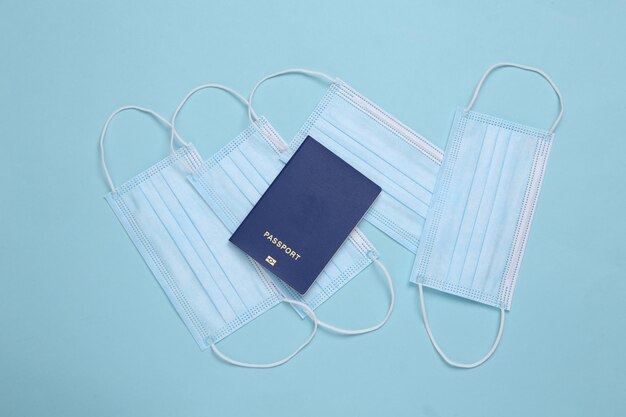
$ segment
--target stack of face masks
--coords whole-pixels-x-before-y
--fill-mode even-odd
[[[562,116],[562,99],[548,75],[536,69],[512,64],[498,64],[487,70],[466,109],[458,110],[445,154],[342,81],[312,70],[287,70],[265,77],[255,85],[248,100],[228,87],[216,84],[201,85],[187,94],[174,113],[171,123],[150,110],[130,105],[116,110],[105,123],[100,140],[102,166],[112,191],[105,197],[201,349],[210,347],[221,359],[236,365],[250,367],[273,367],[287,362],[312,340],[319,326],[333,332],[354,335],[375,331],[386,323],[394,307],[394,286],[374,247],[357,227],[304,296],[299,294],[257,264],[227,240],[308,134],[382,187],[382,193],[363,218],[417,255],[410,281],[418,284],[424,322],[432,343],[445,361],[454,366],[469,367],[479,366],[495,351],[504,324],[504,309],[508,310],[555,128]],[[459,364],[448,359],[438,346],[430,330],[423,301],[422,285],[501,308],[501,324],[495,344],[484,358],[473,364]],[[546,132],[470,111],[487,74],[504,65],[540,73],[560,96],[561,112],[550,130]],[[132,109],[151,114],[170,128],[172,154],[116,189],[105,163],[104,140],[109,123],[119,112]],[[253,364],[232,360],[216,347],[220,340],[281,302],[289,303],[300,316],[312,319],[312,334],[289,356],[273,363]],[[176,118],[186,101],[198,91],[210,88],[224,89],[247,106],[251,125],[209,159],[203,160],[192,145],[182,140],[175,129]],[[264,81],[294,72],[323,78],[331,83],[328,91],[294,139],[288,144],[252,106],[253,95]],[[318,319],[314,310],[373,262],[386,276],[390,292],[390,306],[381,323],[362,329],[343,329]],[[174,149],[174,138],[183,146]]]

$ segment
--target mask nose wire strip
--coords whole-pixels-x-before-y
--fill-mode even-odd
[[[393,311],[395,303],[395,295],[393,282],[389,273],[383,263],[376,259],[373,260],[385,275],[390,294],[390,302],[388,310],[382,321],[375,325],[367,328],[353,330],[340,328],[326,323],[322,321],[318,320],[319,326],[326,329],[340,334],[351,335],[358,335],[374,331],[382,327],[389,319]]]
[[[489,359],[496,350],[501,339],[505,320],[505,312],[503,308],[500,309],[500,320],[499,329],[495,340],[490,349],[484,357],[473,363],[467,364],[456,362],[449,359],[439,346],[432,333],[428,320],[424,301],[423,288],[421,283],[418,283],[422,315],[426,330],[430,340],[433,346],[443,360],[450,365],[459,368],[474,368],[479,366]]]
[[[321,78],[326,80],[332,83],[336,82],[336,79],[322,72],[312,70],[302,69],[296,69],[289,69],[278,72],[267,76],[257,82],[251,91],[248,98],[248,114],[250,121],[254,123],[259,118],[257,114],[253,108],[253,101],[254,95],[261,84],[270,79],[284,75],[289,74],[302,74]]]
[[[477,98],[479,92],[484,82],[490,73],[494,71],[495,69],[503,67],[511,67],[520,69],[538,74],[548,82],[558,97],[560,110],[556,119],[553,123],[549,130],[549,134],[552,134],[560,122],[564,111],[564,105],[562,96],[557,86],[545,72],[537,68],[508,62],[493,64],[483,75],[476,87],[473,95],[465,110],[467,112],[471,110]]]
[[[249,107],[249,104],[245,97],[236,91],[224,85],[218,84],[205,84],[194,88],[190,91],[187,94],[180,103],[176,109],[172,117],[171,123],[170,146],[172,153],[176,152],[175,151],[174,146],[174,137],[177,133],[175,127],[176,119],[181,109],[192,96],[199,91],[212,88],[221,90],[226,91],[243,103],[247,107]],[[256,115],[253,123],[257,121]]]
[[[112,192],[116,192],[116,189],[113,182],[105,160],[104,141],[108,128],[113,118],[123,111],[134,110],[149,114],[167,126],[172,127],[171,123],[154,111],[149,109],[131,105],[121,107],[116,110],[109,116],[104,125],[99,139],[101,164]],[[184,146],[189,145],[176,133],[176,139]]]
[[[287,298],[280,300],[293,305],[298,305],[304,310],[306,315],[310,318],[313,323],[313,329],[309,337],[292,353],[286,357],[273,363],[259,364],[250,363],[237,361],[229,357],[219,350],[215,343],[211,344],[212,351],[222,360],[233,365],[249,368],[270,368],[282,365],[290,360],[309,344],[317,333],[318,327],[318,322],[315,314],[311,308],[302,302]]]

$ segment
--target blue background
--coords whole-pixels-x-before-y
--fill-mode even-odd
[[[229,415],[306,416],[318,415],[525,416],[626,415],[624,308],[626,143],[623,126],[626,108],[624,3],[616,1],[434,2],[332,1],[184,2],[124,1],[90,2],[0,1],[0,337],[0,416],[156,416]],[[97,139],[108,113],[125,104],[141,104],[169,116],[187,91],[200,83],[222,82],[246,94],[257,79],[271,72],[292,67],[314,68],[338,76],[442,148],[456,106],[466,104],[480,75],[490,64],[505,60],[537,66],[549,72],[564,94],[566,110],[555,141],[513,303],[499,351],[483,366],[470,372],[447,367],[432,350],[419,316],[417,288],[408,282],[413,256],[369,225],[362,226],[382,254],[397,286],[397,307],[388,324],[378,332],[348,339],[321,332],[308,348],[286,366],[266,371],[240,369],[222,363],[209,352],[200,351],[103,199],[107,187],[99,163]],[[474,360],[487,350],[497,329],[497,310],[431,291],[426,292],[433,327],[444,348],[457,360]],[[548,127],[558,111],[553,93],[541,79],[528,73],[500,70],[489,79],[475,109],[539,127]],[[113,179],[119,184],[168,154],[167,132],[147,116],[127,112],[114,121],[106,142]],[[180,131],[206,158],[247,126],[243,107],[224,93],[208,92],[193,98],[180,116]],[[310,326],[282,304],[225,340],[221,349],[243,360],[273,360],[292,350],[307,333]],[[258,93],[257,107],[286,138],[292,137],[325,91],[324,83],[293,75],[269,83]],[[387,300],[383,277],[371,267],[319,310],[320,317],[348,327],[369,324],[383,316]]]

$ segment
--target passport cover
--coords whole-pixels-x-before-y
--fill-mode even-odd
[[[230,241],[301,294],[305,293],[369,208],[381,191],[380,187],[314,139],[309,135],[303,142],[230,238]]]

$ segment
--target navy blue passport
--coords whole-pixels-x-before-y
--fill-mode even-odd
[[[381,188],[339,157],[308,135],[303,142],[231,237],[230,241],[301,294],[305,293],[366,212],[381,191]]]

